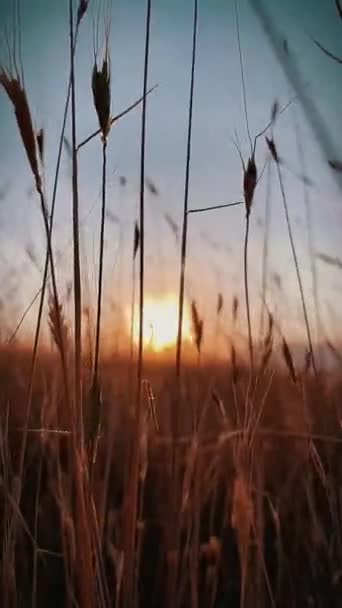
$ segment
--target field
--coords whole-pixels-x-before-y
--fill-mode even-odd
[[[39,287],[33,299],[22,293],[19,312],[4,280],[1,302],[0,385],[0,604],[7,608],[45,607],[114,608],[279,608],[341,607],[342,587],[342,383],[339,323],[332,321],[328,333],[317,263],[337,275],[342,266],[340,258],[315,250],[310,205],[306,197],[311,175],[301,171],[305,166],[300,140],[298,148],[303,163],[296,177],[306,202],[306,214],[300,240],[294,224],[286,181],[286,161],[278,150],[277,123],[299,103],[317,138],[326,165],[341,197],[341,163],[324,122],[320,121],[315,100],[308,96],[295,58],[260,0],[250,2],[293,93],[284,105],[270,99],[269,122],[252,137],[239,18],[240,2],[231,2],[236,31],[242,108],[247,137],[247,158],[242,154],[237,133],[233,139],[241,169],[241,199],[205,208],[192,203],[190,195],[193,126],[200,4],[194,0],[189,40],[190,55],[184,165],[184,200],[179,223],[174,220],[173,207],[164,209],[163,216],[177,249],[177,289],[157,297],[149,286],[165,270],[156,239],[158,270],[151,271],[148,196],[159,200],[159,188],[146,172],[148,149],[147,109],[159,86],[149,86],[150,34],[153,23],[153,2],[146,0],[141,96],[114,118],[112,112],[111,3],[69,2],[69,47],[68,82],[55,173],[46,187],[45,129],[36,130],[24,77],[25,56],[21,48],[20,0],[13,10],[14,35],[7,62],[0,55],[0,89],[14,113],[12,127],[21,144],[20,162],[27,163],[45,239],[41,258],[26,245],[26,255],[39,274]],[[108,249],[112,244],[108,224],[122,225],[110,209],[109,147],[113,128],[133,112],[139,113],[139,185],[136,214],[129,225],[130,249],[125,258],[121,240],[118,247],[122,276],[115,285],[115,305],[108,296]],[[232,261],[239,275],[239,286],[223,284],[220,274],[214,291],[209,292],[206,275],[210,273],[209,253],[195,268],[191,246],[195,231],[191,218],[232,209],[244,209],[238,258]],[[89,270],[81,212],[80,151],[98,138],[101,178],[99,224],[94,225],[94,274]],[[269,217],[270,189],[265,189],[265,214],[261,244],[261,293],[256,297],[253,235],[255,199],[263,181],[277,186],[290,258],[272,259]],[[77,130],[78,43],[91,10],[95,10],[94,53],[89,92],[99,129],[83,140]],[[67,159],[71,205],[71,252],[68,263],[58,256],[54,221],[62,157]],[[316,40],[311,41],[326,62],[340,63],[341,59]],[[308,242],[308,265],[303,272],[302,241]],[[286,269],[291,275],[291,290],[282,284]],[[334,7],[337,21],[342,19],[342,6],[337,0]],[[262,144],[266,155],[263,167],[257,152]],[[126,177],[121,176],[119,186],[127,190]],[[206,244],[219,248],[206,233]],[[300,321],[296,331],[290,324],[293,318]],[[99,45],[100,28],[105,43]]]

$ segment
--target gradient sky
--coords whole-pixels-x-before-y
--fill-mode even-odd
[[[149,85],[160,85],[148,100],[146,173],[159,189],[160,196],[146,195],[147,233],[147,294],[177,293],[180,252],[163,214],[168,213],[180,225],[183,201],[193,2],[189,0],[156,0],[152,1],[151,50]],[[242,166],[232,140],[236,129],[245,158],[249,150],[242,102],[241,81],[233,0],[200,0],[200,6],[189,207],[198,207],[241,200]],[[44,236],[38,203],[32,191],[32,180],[17,132],[12,110],[3,92],[0,96],[0,189],[2,193],[0,208],[1,243],[0,274],[3,284],[4,317],[13,326],[40,285],[41,273],[28,257],[27,248],[43,266]],[[282,169],[308,301],[312,301],[302,182],[294,176],[303,172],[297,150],[296,125],[308,174],[314,185],[308,189],[313,212],[315,249],[341,258],[341,194],[299,103],[295,103],[280,117],[275,133],[278,150],[291,170]],[[47,191],[50,195],[68,76],[68,1],[36,0],[22,3],[22,43],[25,80],[35,125],[46,130],[47,147],[46,168]],[[341,115],[342,77],[341,66],[328,59],[313,45],[310,35],[341,56],[341,27],[333,0],[283,0],[264,0],[295,57],[301,75],[329,130],[329,134],[341,155],[342,125]],[[131,286],[131,260],[133,224],[138,207],[141,111],[136,109],[111,131],[109,143],[109,166],[108,207],[121,223],[106,222],[106,300],[108,315],[119,303],[122,316],[129,301]],[[232,295],[243,293],[242,257],[244,230],[244,209],[240,207],[191,217],[189,224],[189,257],[187,275],[187,296],[196,299],[204,318],[212,316],[218,291],[224,293],[228,328]],[[241,40],[244,61],[250,129],[253,135],[267,124],[274,99],[282,106],[294,95],[247,0],[239,0]],[[144,45],[145,5],[144,0],[113,0],[111,38],[112,86],[112,113],[120,111],[141,95]],[[270,272],[281,275],[281,290],[271,280],[268,300],[291,335],[303,336],[303,323],[296,281],[279,190],[273,166],[271,217]],[[80,155],[80,193],[83,253],[87,262],[83,268],[92,293],[95,285],[101,185],[101,148],[99,140],[91,142]],[[97,16],[99,2],[93,1],[82,25],[77,55],[77,90],[78,136],[80,140],[97,127],[90,86],[93,55],[93,18]],[[70,164],[64,155],[60,182],[54,238],[61,292],[72,275]],[[254,319],[258,323],[260,307],[260,279],[266,183],[266,172],[258,187],[253,208],[250,247],[250,274]],[[336,328],[341,303],[342,281],[337,271],[318,262],[321,310],[329,336]],[[11,26],[13,0],[0,0],[0,22],[3,31]],[[266,157],[265,143],[260,141],[257,160],[260,170]],[[121,174],[127,177],[127,187],[121,188],[117,180]],[[0,59],[6,62],[6,46],[2,43]],[[34,309],[29,319],[34,320]]]

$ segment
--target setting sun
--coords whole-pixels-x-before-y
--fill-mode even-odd
[[[174,346],[177,340],[178,320],[178,300],[174,295],[161,298],[147,298],[144,303],[144,326],[143,331],[145,347],[158,352]],[[191,340],[191,324],[187,308],[184,309],[183,330],[183,340]],[[137,343],[139,334],[139,322],[137,311],[134,326],[134,342]]]

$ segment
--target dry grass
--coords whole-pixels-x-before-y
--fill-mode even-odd
[[[79,27],[87,15],[89,1],[80,0],[76,14],[70,0],[70,74],[49,216],[41,175],[45,164],[43,130],[35,131],[22,75],[0,68],[0,83],[13,107],[20,135],[40,202],[46,237],[46,257],[33,347],[26,350],[13,340],[0,346],[0,519],[1,564],[0,595],[5,607],[79,606],[83,608],[141,608],[160,605],[175,608],[250,608],[339,605],[342,589],[342,511],[341,354],[333,342],[326,343],[339,367],[335,374],[316,366],[297,256],[293,238],[280,162],[273,134],[274,123],[289,104],[280,110],[274,102],[270,122],[251,142],[237,3],[235,7],[245,118],[250,151],[246,167],[243,161],[243,192],[246,217],[243,261],[249,360],[246,364],[237,339],[240,322],[239,298],[233,296],[229,363],[209,363],[203,356],[204,319],[194,299],[191,306],[194,346],[199,358],[192,363],[182,359],[182,335],[189,214],[238,205],[242,202],[188,209],[198,18],[198,1],[194,0],[192,48],[180,272],[178,336],[174,363],[145,359],[143,338],[145,246],[145,185],[152,196],[159,196],[159,190],[145,174],[146,114],[152,2],[147,0],[145,52],[142,97],[116,117],[111,117],[111,86],[108,20],[106,24],[106,49],[101,65],[96,56],[89,91],[93,98],[99,129],[78,144],[75,59]],[[112,125],[142,102],[139,222],[134,223],[132,258],[132,342],[134,329],[135,263],[139,260],[139,336],[138,361],[115,356],[101,357],[102,292],[107,186],[107,141]],[[248,244],[251,212],[258,181],[256,142],[271,128],[266,143],[277,170],[307,332],[308,352],[300,363],[279,328],[275,315],[263,316],[260,341],[253,341],[248,279]],[[82,350],[82,295],[79,212],[78,153],[100,132],[102,139],[102,204],[94,354],[92,350],[91,310],[86,308],[89,354]],[[74,281],[74,336],[59,296],[52,243],[53,219],[63,144],[72,162]],[[50,287],[47,316],[51,346],[42,348],[39,338],[44,315],[45,288]],[[219,291],[214,313],[218,328],[224,321],[224,296]],[[266,310],[267,238],[265,234],[263,290],[263,306]],[[163,216],[178,243],[180,229],[168,213]],[[340,259],[319,253],[322,262],[339,268]],[[65,135],[71,101],[71,139]]]
[[[255,606],[255,587],[253,581],[258,580],[259,606],[310,605],[310,595],[318,605],[325,599],[337,597],[340,590],[339,568],[340,500],[336,477],[339,473],[342,437],[338,430],[339,413],[333,405],[340,400],[340,388],[323,386],[318,391],[314,380],[303,379],[306,413],[300,391],[290,387],[286,376],[273,370],[256,389],[253,398],[255,414],[246,428],[237,421],[244,419],[245,397],[249,382],[247,370],[242,368],[236,385],[238,413],[233,408],[232,370],[228,376],[225,368],[216,368],[217,388],[196,434],[181,434],[178,441],[181,487],[179,498],[178,540],[171,556],[169,543],[172,485],[168,464],[173,444],[168,427],[167,401],[163,387],[172,375],[172,366],[164,368],[154,364],[145,371],[151,382],[146,398],[139,441],[139,492],[133,606],[164,605],[168,591],[168,568],[173,571],[175,560],[180,566],[176,578],[177,599],[173,598],[174,605],[206,605],[219,606],[222,600],[233,605]],[[62,605],[81,591],[75,584],[76,568],[81,568],[77,524],[73,514],[73,480],[76,474],[69,456],[72,434],[58,434],[60,405],[41,419],[41,413],[49,403],[48,394],[38,379],[34,387],[34,407],[31,414],[21,510],[17,520],[17,545],[11,549],[17,557],[15,593],[28,599],[33,591],[30,569],[35,562],[35,606],[45,605],[50,583],[60,585],[55,605]],[[121,606],[125,571],[124,533],[129,494],[125,493],[129,443],[135,436],[135,426],[125,399],[114,413],[111,405],[126,388],[125,380],[114,392],[109,381],[113,368],[118,378],[126,363],[111,359],[103,363],[103,426],[91,483],[81,510],[92,530],[89,550],[98,564],[92,576],[103,586],[101,599],[97,592],[93,605],[107,606],[106,593]],[[2,480],[3,544],[6,527],[16,516],[8,489],[16,478],[18,448],[20,444],[20,404],[25,402],[28,355],[13,351],[3,351],[0,367],[7,382],[3,382],[2,412],[7,401],[11,405],[1,424]],[[188,387],[185,398],[190,407],[195,409],[193,383],[201,382],[204,388],[212,371],[205,367],[197,379],[192,368],[184,369]],[[39,359],[39,377],[46,377],[48,384],[59,387],[60,375],[50,354]],[[161,377],[164,382],[152,395],[151,389]],[[323,401],[326,409],[323,429],[320,408]],[[302,571],[303,559],[310,564],[310,570]],[[16,377],[12,379],[7,371],[16,369]],[[63,560],[67,568],[65,574],[59,567]],[[320,585],[316,587],[315,578],[319,572]],[[24,555],[27,571],[22,572]],[[296,501],[290,500],[296,491]],[[15,592],[7,588],[7,595]]]

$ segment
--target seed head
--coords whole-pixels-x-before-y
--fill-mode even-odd
[[[249,216],[253,202],[254,194],[257,182],[257,169],[253,155],[248,161],[247,168],[244,173],[243,187],[247,218]]]
[[[135,259],[139,248],[140,242],[140,232],[139,227],[137,222],[135,222],[134,229],[134,235],[133,254],[133,259]]]
[[[342,172],[342,161],[336,160],[329,160],[328,163],[330,167],[334,170],[338,172]]]
[[[271,122],[274,123],[278,115],[279,111],[279,104],[277,100],[275,100],[272,105],[271,114]]]
[[[291,377],[292,381],[296,384],[297,380],[297,377],[295,368],[291,352],[285,338],[283,338],[282,350],[283,356]]]
[[[232,379],[234,386],[236,386],[239,378],[239,370],[237,362],[237,357],[235,348],[233,344],[232,343],[231,350],[231,359],[232,375]]]
[[[42,128],[37,132],[36,136],[39,154],[40,160],[42,165],[44,165],[44,160],[45,142],[45,138],[44,131]]]
[[[36,140],[34,129],[26,93],[18,74],[14,77],[6,69],[0,69],[0,83],[3,87],[14,107],[17,122],[21,137],[30,165],[36,184],[37,191],[41,193],[41,178],[39,173]]]
[[[146,185],[150,192],[153,196],[157,196],[159,195],[159,191],[158,189],[152,180],[148,178],[146,178],[145,181]]]
[[[108,48],[102,63],[102,67],[99,71],[96,59],[95,60],[92,76],[92,88],[94,103],[98,118],[99,124],[102,134],[103,140],[106,140],[110,130],[111,124],[110,117],[111,95],[110,84],[111,80],[110,73],[110,60],[108,50]]]
[[[304,366],[303,373],[305,375],[309,373],[312,363],[312,355],[311,351],[307,351],[305,354],[304,362]]]
[[[224,300],[223,297],[222,293],[218,293],[217,302],[217,307],[216,309],[217,315],[220,315],[223,309]]]
[[[203,336],[203,320],[200,318],[197,307],[196,303],[193,299],[191,307],[192,317],[192,324],[194,332],[195,342],[198,353],[200,353]]]
[[[335,0],[336,7],[339,15],[340,19],[342,19],[342,4],[340,0]]]
[[[234,296],[233,301],[232,307],[232,311],[233,323],[235,324],[237,320],[238,315],[239,303],[237,296]]]
[[[277,164],[279,163],[279,159],[277,151],[273,138],[268,138],[266,135],[266,142],[270,152],[274,160]]]
[[[77,22],[78,26],[81,21],[87,10],[89,4],[89,0],[80,0],[78,8],[77,18]]]
[[[53,342],[54,342],[60,353],[64,352],[67,347],[69,338],[69,329],[63,313],[63,308],[61,303],[55,301],[51,293],[50,292],[48,300],[48,320],[49,328]]]

